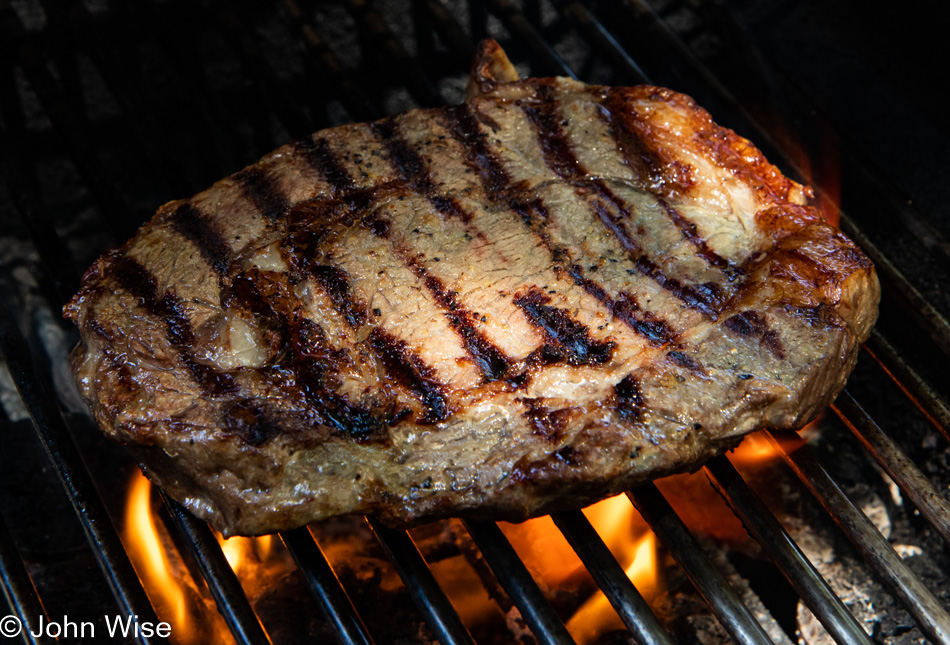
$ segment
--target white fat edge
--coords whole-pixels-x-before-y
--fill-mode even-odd
[[[626,372],[617,371],[617,378],[614,379],[600,367],[551,366],[544,369],[541,373],[534,377],[523,395],[528,398],[545,398],[564,399],[581,403],[592,400],[597,400],[611,393],[615,382],[620,380]]]
[[[267,355],[263,348],[260,332],[256,327],[233,312],[225,311],[219,324],[218,331],[218,342],[211,344],[207,351],[206,358],[222,370],[230,370],[242,367],[257,368],[262,367],[267,359]]]
[[[278,272],[287,272],[289,268],[284,260],[280,251],[280,242],[275,241],[269,245],[261,248],[247,261],[246,268],[256,267],[260,270]]]
[[[411,466],[417,454],[424,460],[431,459],[432,452],[444,452],[446,468],[457,468],[475,465],[486,462],[493,451],[510,437],[514,413],[511,405],[491,399],[474,403],[467,408],[463,418],[454,418],[444,423],[430,427],[409,425],[404,429],[397,429],[393,434],[393,453],[401,463]]]

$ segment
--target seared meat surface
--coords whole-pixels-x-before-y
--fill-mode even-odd
[[[691,468],[734,445],[746,433],[765,426],[798,427],[812,419],[839,392],[876,317],[879,289],[873,266],[859,249],[809,205],[811,190],[786,178],[750,143],[718,125],[686,96],[657,87],[603,88],[560,78],[519,80],[497,44],[487,42],[475,64],[467,103],[326,130],[286,146],[190,199],[168,203],[127,244],[100,257],[65,312],[80,327],[82,339],[72,358],[78,384],[103,430],[135,451],[149,477],[196,514],[227,534],[252,534],[290,528],[337,514],[369,512],[397,525],[450,515],[518,519],[586,503],[662,475]]]

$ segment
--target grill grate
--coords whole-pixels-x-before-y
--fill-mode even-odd
[[[11,207],[3,211],[5,226],[30,238],[42,266],[41,284],[54,312],[77,287],[78,271],[104,244],[81,247],[61,232],[73,198],[41,189],[51,159],[69,159],[82,195],[80,209],[90,208],[106,241],[123,240],[161,201],[190,193],[287,140],[337,123],[375,118],[402,108],[448,104],[460,98],[463,80],[453,73],[467,68],[477,38],[491,34],[536,75],[560,74],[620,84],[644,82],[663,70],[661,82],[690,91],[764,147],[768,156],[804,176],[775,131],[756,118],[678,34],[668,19],[694,10],[692,3],[665,3],[663,15],[644,0],[596,3],[495,0],[458,6],[435,0],[380,2],[349,0],[322,4],[284,0],[275,16],[241,3],[146,2],[134,11],[114,2],[105,6],[49,0],[20,8],[0,0],[0,104],[0,160]],[[42,350],[23,335],[11,305],[0,312],[0,351],[120,610],[154,622],[155,616],[60,410],[70,406],[57,392]],[[950,615],[861,512],[852,505],[809,449],[783,450],[797,435],[772,436],[791,466],[934,642],[950,642]],[[845,643],[868,643],[867,636],[727,460],[721,456],[706,467],[711,480],[833,636]],[[631,493],[633,501],[738,643],[767,643],[769,638],[652,483]],[[553,518],[639,643],[674,643],[580,511],[556,514]],[[164,503],[238,643],[269,643],[269,638],[210,530],[169,499]],[[494,523],[468,522],[466,528],[539,643],[572,642],[568,632],[500,530]],[[869,413],[846,392],[833,409],[947,540],[947,504]],[[445,643],[473,642],[408,533],[370,524],[436,636]],[[950,354],[950,325],[927,287],[905,273],[855,219],[842,212],[842,227],[874,259],[884,284],[886,304],[906,311],[944,354]],[[373,640],[317,542],[306,528],[280,535],[342,643],[369,643]],[[950,411],[917,362],[876,330],[868,349],[876,364],[947,437]],[[6,526],[0,517],[0,579],[11,611],[32,626],[46,612]],[[888,184],[871,189],[927,249],[946,254],[947,244]],[[152,67],[167,76],[174,118],[155,108],[155,93],[138,81]],[[281,33],[284,45],[298,54],[303,72],[289,74],[277,64],[265,29]],[[235,67],[244,84],[220,86],[208,61]],[[881,183],[870,166],[851,160],[848,166],[864,187]],[[3,274],[3,303],[21,302],[16,283]],[[115,103],[115,111],[98,121],[93,113]],[[121,167],[133,149],[136,168]],[[93,100],[87,95],[100,90],[112,98]],[[20,11],[40,25],[24,26]],[[30,114],[32,96],[43,115]],[[127,195],[149,196],[141,205]],[[140,643],[163,642],[141,636]],[[90,76],[102,84],[90,89]],[[45,118],[52,128],[35,126]],[[180,140],[198,134],[193,144]]]

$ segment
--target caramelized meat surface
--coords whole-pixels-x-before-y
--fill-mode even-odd
[[[326,130],[282,148],[190,199],[168,203],[123,247],[107,252],[90,269],[66,313],[82,331],[72,362],[79,385],[102,429],[134,450],[149,477],[190,510],[227,534],[260,534],[346,513],[372,513],[392,524],[408,524],[448,515],[516,519],[581,505],[668,473],[691,469],[764,426],[800,427],[825,408],[843,385],[876,318],[879,286],[869,259],[810,204],[811,190],[784,177],[750,142],[719,126],[688,97],[657,87],[599,87],[560,78],[519,80],[496,43],[482,46],[465,103]]]

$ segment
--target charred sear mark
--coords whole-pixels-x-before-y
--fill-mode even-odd
[[[339,386],[339,372],[351,362],[346,351],[332,346],[326,333],[316,322],[305,317],[300,310],[300,304],[287,284],[282,281],[284,274],[276,274],[277,280],[256,268],[247,273],[240,273],[233,282],[232,294],[239,305],[256,314],[264,326],[272,329],[269,333],[278,337],[280,361],[279,368],[289,372],[319,421],[340,435],[361,442],[385,442],[390,439],[386,429],[387,424],[375,410],[366,410],[349,402],[346,397],[333,391]]]
[[[668,278],[657,264],[643,253],[641,245],[627,229],[625,222],[630,220],[630,213],[622,201],[598,178],[592,178],[576,158],[558,119],[557,103],[552,99],[544,100],[546,87],[542,87],[540,93],[541,102],[530,105],[523,105],[522,109],[535,128],[547,164],[557,175],[594,194],[585,198],[592,213],[617,240],[634,263],[638,272],[653,280],[688,306],[716,320],[720,298],[717,285],[684,285],[672,278]]]
[[[425,162],[419,154],[398,133],[394,118],[388,118],[373,123],[370,127],[373,132],[387,148],[392,163],[414,190],[426,197],[435,208],[446,217],[452,217],[467,223],[471,220],[471,214],[464,210],[454,198],[439,193],[433,183]]]
[[[649,190],[657,195],[667,195],[673,190],[686,191],[695,184],[692,167],[677,161],[664,159],[642,139],[635,126],[629,103],[622,88],[612,88],[608,90],[601,114],[606,118],[612,134],[624,159],[633,172],[643,180]]]
[[[237,173],[233,177],[241,186],[245,195],[266,218],[272,221],[276,221],[287,213],[290,205],[287,197],[281,190],[277,181],[259,166],[251,166]]]
[[[534,231],[545,245],[550,248],[550,240],[541,225],[548,219],[548,213],[540,197],[526,202],[523,196],[528,190],[512,185],[512,181],[498,154],[493,150],[486,135],[480,131],[477,120],[467,104],[448,108],[444,113],[448,129],[466,151],[465,163],[478,173],[486,196],[491,200],[504,202],[511,210],[519,215],[526,225]]]
[[[577,265],[572,265],[568,271],[575,283],[603,304],[613,315],[636,333],[648,340],[652,344],[658,346],[674,341],[675,333],[666,321],[643,309],[634,295],[627,292],[620,292],[616,299],[612,298],[600,284],[588,278],[584,277],[582,268]]]
[[[666,356],[668,361],[675,365],[679,366],[694,372],[700,373],[704,373],[703,366],[686,353],[678,351],[669,351]]]
[[[576,190],[593,193],[587,200],[589,207],[605,225],[617,235],[629,251],[639,251],[639,246],[626,230],[623,221],[630,220],[630,214],[623,201],[615,195],[600,178],[592,177],[576,157],[561,124],[556,100],[552,97],[549,86],[540,86],[539,91],[540,102],[522,105],[522,109],[535,128],[545,161],[549,168],[562,179],[572,182],[577,186]]]
[[[320,264],[312,267],[310,273],[330,299],[338,313],[343,316],[352,328],[356,328],[366,323],[367,313],[364,304],[353,297],[349,283],[349,276],[343,269],[333,266]]]
[[[615,392],[616,410],[621,418],[633,422],[638,422],[642,421],[645,404],[640,383],[630,373],[615,386]]]
[[[390,221],[384,218],[379,217],[379,214],[373,213],[363,218],[359,224],[371,231],[375,236],[384,239],[389,238],[391,225]]]
[[[477,171],[481,176],[486,194],[491,198],[507,191],[511,182],[510,177],[498,156],[489,144],[487,136],[480,130],[477,119],[467,104],[447,108],[443,113],[449,130],[466,151],[466,164]]]
[[[430,274],[422,263],[421,258],[407,258],[407,265],[420,280],[441,308],[447,320],[462,340],[467,353],[478,367],[487,383],[506,376],[511,365],[510,359],[478,330],[475,316],[458,302],[455,291],[449,290],[439,278]]]
[[[243,441],[252,446],[259,447],[271,439],[286,432],[278,422],[256,401],[252,399],[241,399],[229,408],[224,415],[226,430],[240,437]]]
[[[554,444],[560,443],[564,437],[564,432],[574,412],[571,408],[557,409],[552,410],[543,404],[544,399],[536,398],[520,398],[516,400],[526,408],[523,415],[530,425],[535,435],[540,437],[549,443]]]
[[[440,422],[448,418],[450,412],[444,386],[436,377],[435,370],[429,366],[403,341],[376,327],[370,332],[369,339],[370,345],[381,359],[389,375],[409,391],[422,403],[423,413],[417,422],[429,424]]]
[[[636,260],[635,267],[638,272],[652,279],[663,288],[668,291],[689,307],[697,310],[714,320],[718,318],[720,307],[724,304],[722,292],[719,286],[713,283],[707,283],[695,285],[685,285],[673,278],[667,277],[659,266],[652,260],[644,256]]]
[[[337,394],[333,391],[339,384],[338,374],[341,366],[348,362],[345,351],[331,346],[324,330],[315,322],[298,314],[289,324],[292,371],[308,399],[313,404],[325,423],[339,433],[361,442],[376,442],[388,439],[385,422],[368,410],[353,405],[344,397]]]
[[[698,254],[702,257],[712,266],[721,270],[731,282],[743,275],[743,270],[719,255],[708,246],[707,241],[700,236],[695,223],[685,217],[664,199],[659,198],[659,202],[677,228],[681,231],[682,235],[696,247]]]
[[[189,202],[177,207],[169,216],[169,222],[175,231],[193,243],[211,267],[220,275],[227,275],[231,257],[231,251],[222,234],[214,221]]]
[[[593,340],[588,328],[572,319],[565,311],[549,305],[551,298],[537,287],[531,287],[527,293],[516,297],[514,303],[524,312],[531,323],[543,332],[546,337],[554,346],[551,351],[562,356],[570,365],[601,365],[610,361],[617,343]]]
[[[786,355],[780,339],[776,331],[770,328],[765,316],[755,311],[749,310],[735,315],[727,319],[724,324],[727,329],[739,336],[759,338],[762,345],[779,360],[784,360]]]
[[[356,188],[355,183],[349,173],[323,137],[300,140],[295,145],[296,151],[303,156],[312,167],[323,176],[337,193],[350,191]]]
[[[824,328],[841,327],[845,324],[841,317],[833,307],[825,303],[822,303],[816,306],[798,306],[791,304],[784,305],[783,308],[789,315],[802,319],[808,325],[815,328]]]
[[[211,367],[196,361],[192,352],[196,342],[194,332],[179,298],[170,291],[159,297],[155,280],[151,273],[135,260],[127,256],[118,256],[112,264],[113,275],[122,287],[140,300],[142,306],[152,315],[162,320],[165,326],[167,339],[178,351],[180,359],[187,367],[198,384],[204,391],[214,394],[226,393],[235,390],[235,385],[230,375],[218,372]]]

